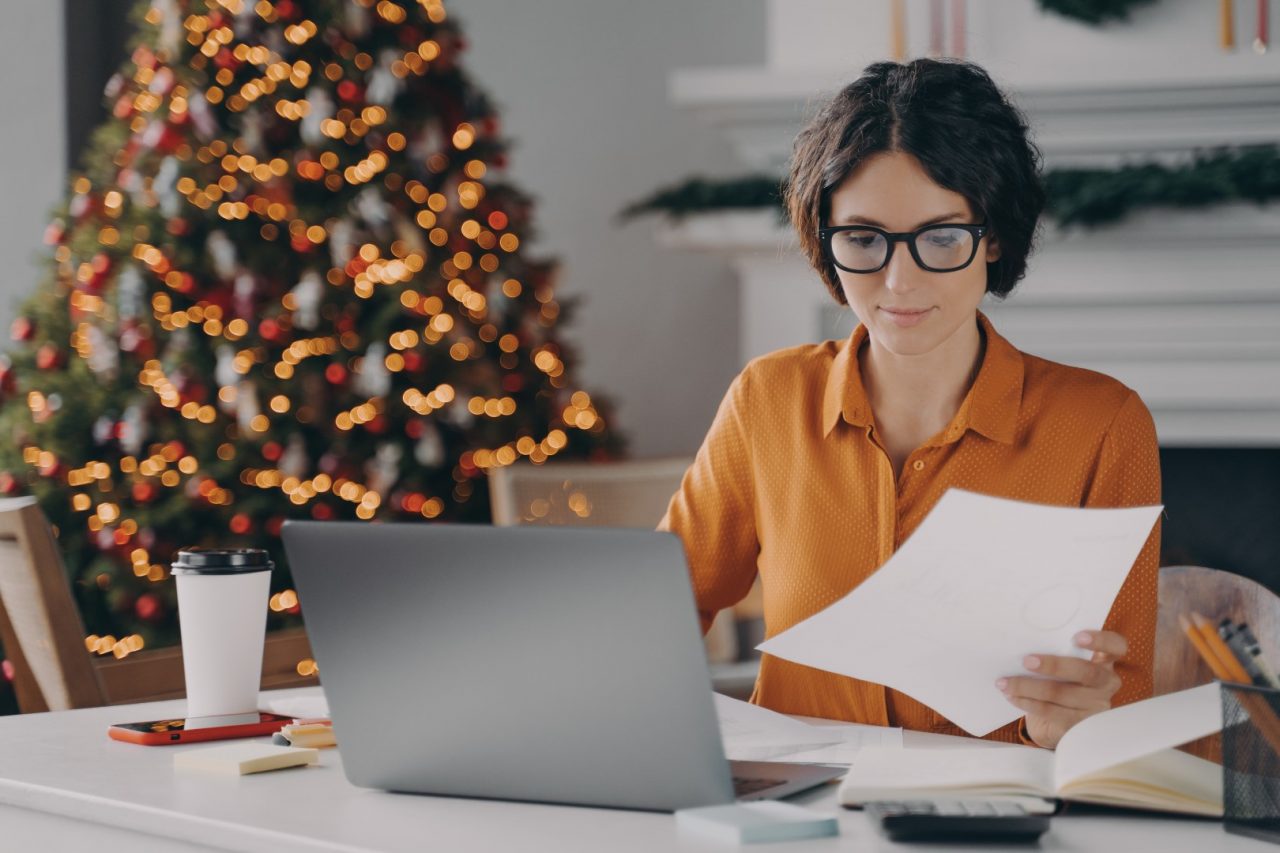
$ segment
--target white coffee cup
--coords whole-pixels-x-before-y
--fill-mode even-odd
[[[187,717],[199,717],[249,713],[257,710],[272,566],[268,553],[259,549],[219,549],[189,548],[179,552],[172,565],[178,591],[178,611],[187,697]]]

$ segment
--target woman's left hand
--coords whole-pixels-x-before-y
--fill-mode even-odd
[[[1114,670],[1114,664],[1127,653],[1127,642],[1124,636],[1110,631],[1081,631],[1073,639],[1077,646],[1094,651],[1090,659],[1047,655],[1028,655],[1022,663],[1034,676],[1014,676],[998,679],[996,685],[1014,706],[1025,711],[1027,732],[1039,746],[1054,749],[1066,731],[1085,718],[1110,708],[1112,698],[1121,686],[1121,680]]]

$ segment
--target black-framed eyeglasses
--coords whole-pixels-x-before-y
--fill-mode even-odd
[[[874,273],[884,268],[891,258],[897,241],[906,242],[914,260],[922,269],[932,272],[951,272],[965,268],[973,261],[982,237],[990,230],[986,224],[965,224],[941,223],[924,227],[912,232],[895,233],[867,225],[835,226],[820,228],[818,232],[826,257],[839,268],[851,273]]]

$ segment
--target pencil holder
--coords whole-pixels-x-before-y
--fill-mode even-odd
[[[1224,825],[1226,831],[1280,844],[1280,690],[1220,681],[1223,715],[1222,743],[1223,771]]]

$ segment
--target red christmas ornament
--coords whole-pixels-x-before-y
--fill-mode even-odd
[[[283,20],[293,19],[297,14],[297,8],[292,0],[279,0],[275,6],[275,10],[278,17]]]
[[[290,243],[292,249],[298,253],[307,253],[311,251],[314,246],[304,233],[300,233],[291,236]]]
[[[325,370],[325,377],[327,381],[334,385],[339,385],[345,382],[348,374],[346,369],[341,365],[335,363],[328,366]]]
[[[240,60],[236,58],[233,52],[228,49],[224,48],[217,53],[214,59],[215,64],[221,69],[228,69],[233,71],[242,64]]]
[[[162,614],[163,607],[160,598],[153,593],[148,592],[139,596],[134,605],[135,612],[139,619],[150,622],[158,619]]]
[[[0,472],[0,494],[15,494],[19,489],[19,484],[9,471]]]
[[[45,243],[49,245],[57,245],[62,243],[66,233],[65,223],[59,219],[52,222],[46,227],[43,237]]]
[[[168,220],[166,224],[166,231],[172,235],[181,237],[187,235],[191,230],[191,223],[181,217],[176,217]]]
[[[45,370],[51,370],[61,365],[62,361],[62,355],[58,349],[52,344],[44,344],[37,351],[35,363],[38,369]]]
[[[279,460],[283,451],[282,446],[277,442],[273,441],[269,441],[263,445],[261,452],[264,459],[274,462]]]
[[[386,431],[387,427],[387,420],[383,415],[379,414],[365,424],[365,429],[371,433],[380,435]]]
[[[143,481],[134,483],[131,490],[133,501],[138,504],[147,504],[155,498],[157,490],[153,483]]]
[[[16,341],[22,342],[31,340],[34,335],[35,329],[35,325],[31,319],[25,317],[16,318],[11,326],[11,336]]]
[[[360,88],[354,81],[348,80],[343,80],[338,86],[336,91],[340,99],[349,102],[357,101],[363,94]]]
[[[420,438],[423,432],[424,427],[420,420],[411,420],[405,424],[405,432],[408,437],[414,439]]]
[[[274,319],[265,319],[259,325],[259,333],[261,337],[269,341],[275,341],[282,333],[280,326]]]
[[[236,513],[231,519],[229,523],[229,529],[234,533],[238,535],[246,534],[250,530],[251,522],[249,516],[244,513]]]
[[[99,252],[93,258],[90,263],[91,274],[85,283],[85,288],[91,293],[96,294],[101,292],[109,274],[112,266],[111,260],[106,254]]]
[[[423,360],[421,354],[415,351],[407,351],[402,354],[404,361],[404,370],[410,372],[417,372],[422,366]]]

